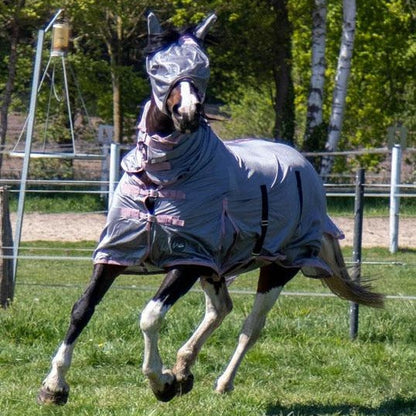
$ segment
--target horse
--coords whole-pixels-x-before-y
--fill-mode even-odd
[[[234,389],[234,378],[243,358],[259,337],[267,316],[285,284],[299,272],[322,281],[339,297],[373,307],[383,307],[383,296],[348,274],[338,240],[344,236],[327,214],[324,189],[321,180],[309,162],[293,148],[285,144],[256,139],[238,140],[225,143],[216,136],[205,117],[203,107],[209,75],[209,59],[203,45],[206,35],[217,18],[214,13],[192,28],[163,30],[156,16],[152,12],[147,16],[149,44],[146,51],[146,68],[152,88],[151,99],[147,102],[138,126],[137,145],[122,159],[123,175],[115,192],[104,229],[94,254],[93,272],[88,286],[72,308],[69,327],[51,362],[51,368],[43,382],[38,397],[38,403],[66,404],[70,390],[65,378],[70,366],[75,343],[92,316],[97,306],[118,275],[136,270],[167,273],[158,290],[141,312],[140,326],[144,339],[143,371],[156,398],[161,401],[167,401],[192,391],[194,380],[191,369],[204,343],[232,309],[228,287],[239,274],[251,270],[260,269],[253,308],[243,325],[236,349],[223,373],[216,381],[215,390],[222,394]],[[159,329],[172,305],[189,291],[199,279],[206,301],[206,311],[201,323],[186,343],[178,350],[176,362],[172,369],[164,367],[158,348]]]

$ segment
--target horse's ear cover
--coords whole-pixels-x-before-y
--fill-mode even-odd
[[[156,16],[153,12],[149,12],[147,19],[148,31],[148,35],[156,35],[162,33],[162,29],[158,19]]]
[[[203,41],[205,37],[212,25],[216,22],[217,18],[217,17],[214,13],[210,15],[207,18],[197,26],[194,32],[195,37]]]
[[[217,16],[213,13],[203,20],[196,28],[194,32],[195,37],[201,40],[203,40],[213,24],[217,21]],[[162,33],[162,28],[158,19],[153,12],[149,12],[147,19],[148,31],[148,35],[156,35]]]

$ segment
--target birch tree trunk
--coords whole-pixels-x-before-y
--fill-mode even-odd
[[[307,115],[303,147],[305,151],[319,150],[321,148],[320,143],[324,134],[326,135],[323,120],[323,102],[324,94],[325,72],[326,65],[325,58],[326,34],[326,19],[327,13],[326,0],[314,0],[315,5],[312,14],[312,40],[311,75],[310,88],[307,105]]]
[[[348,81],[351,66],[351,62],[355,33],[356,5],[355,0],[343,0],[343,23],[341,44],[334,90],[331,116],[329,124],[327,141],[324,149],[329,152],[336,151],[340,136],[343,121]],[[333,161],[333,156],[328,155],[322,159],[320,175],[325,182],[332,169]]]

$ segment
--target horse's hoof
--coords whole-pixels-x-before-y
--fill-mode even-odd
[[[45,404],[49,404],[62,405],[66,404],[68,399],[69,394],[69,390],[63,391],[53,392],[46,388],[42,388],[39,393],[37,399],[37,403],[41,405]]]
[[[234,387],[232,383],[228,383],[222,382],[218,379],[215,384],[214,387],[215,391],[220,394],[224,394],[232,392],[234,389]]]
[[[178,381],[177,391],[177,395],[179,396],[184,395],[188,393],[192,390],[194,382],[194,378],[193,374],[189,374],[186,379],[184,379],[179,382]]]
[[[158,401],[164,402],[168,402],[174,398],[177,394],[178,384],[176,380],[176,379],[170,384],[166,383],[163,391],[158,391],[153,390],[153,392]]]

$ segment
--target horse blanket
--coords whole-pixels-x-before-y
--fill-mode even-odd
[[[330,233],[338,238],[344,237],[326,213],[326,200],[321,180],[309,162],[293,148],[285,144],[255,139],[222,142],[204,121],[195,133],[187,134],[176,132],[167,137],[151,136],[145,131],[146,108],[138,129],[137,146],[122,159],[123,175],[114,194],[106,225],[94,254],[94,262],[138,267],[149,271],[164,270],[169,267],[187,264],[207,266],[224,276],[232,276],[270,262],[278,262],[284,266],[302,268],[304,274],[321,277],[330,274],[329,267],[318,258],[322,233]]]

